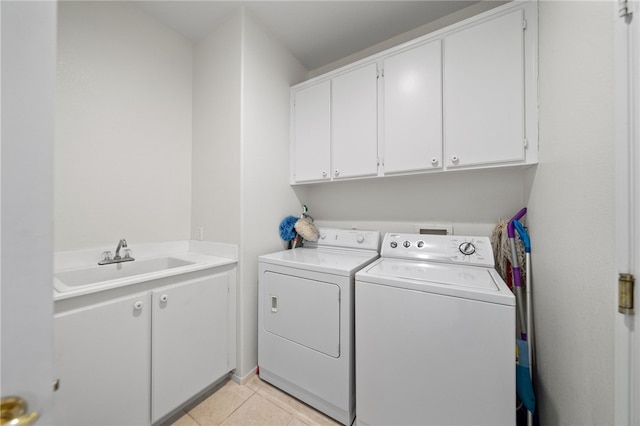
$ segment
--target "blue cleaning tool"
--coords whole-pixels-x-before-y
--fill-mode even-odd
[[[517,220],[516,219],[513,223],[513,224],[520,238],[523,242],[526,254],[531,252],[530,238],[526,230],[522,224]]]
[[[531,377],[528,342],[518,339],[516,341],[516,392],[518,397],[526,409],[531,413],[535,413],[535,396]]]
[[[280,238],[285,241],[289,241],[293,240],[296,236],[295,225],[299,218],[290,215],[284,218],[280,223],[279,228]]]
[[[526,229],[518,220],[513,220],[513,226],[519,237],[523,243],[525,250],[526,278],[526,326],[524,335],[527,340],[517,340],[516,383],[518,397],[528,411],[527,420],[527,424],[531,425],[533,421],[532,415],[535,411],[535,395],[533,387],[532,363],[533,359],[533,334],[531,331],[532,326],[531,297],[531,244],[529,235]]]

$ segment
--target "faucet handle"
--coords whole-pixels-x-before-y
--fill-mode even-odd
[[[128,248],[124,250],[124,256],[122,257],[126,258],[124,259],[131,258],[131,249],[128,249]]]
[[[108,261],[112,260],[112,255],[111,251],[104,251],[102,254],[102,260],[104,261]]]

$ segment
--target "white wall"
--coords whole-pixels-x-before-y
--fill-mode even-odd
[[[535,172],[528,175],[530,188],[528,223],[532,240],[532,257],[539,386],[537,394],[541,417],[540,424],[607,425],[614,424],[613,401],[615,288],[614,233],[613,23],[614,5],[610,2],[573,2],[541,1],[540,6],[539,45],[540,162]]]
[[[241,180],[242,211],[239,300],[241,356],[238,375],[243,377],[257,365],[257,311],[258,255],[283,249],[279,234],[279,222],[289,214],[299,215],[302,207],[292,188],[288,185],[289,173],[289,87],[306,77],[307,71],[275,38],[265,27],[247,11],[244,16],[243,49]]]
[[[298,214],[300,206],[293,191],[288,185],[289,87],[303,79],[308,72],[259,22],[242,10],[217,29],[196,46],[194,65],[194,123],[192,236],[197,239],[202,226],[204,240],[239,244],[237,326],[237,376],[242,377],[252,372],[257,364],[257,255],[282,249],[278,231],[279,222],[288,214]]]
[[[240,206],[241,182],[240,178],[241,108],[241,57],[242,23],[241,16],[237,14],[210,34],[195,47],[194,57],[193,116],[193,151],[192,186],[193,192],[191,224],[191,238],[200,239],[200,228],[202,228],[202,239],[209,241],[236,244],[240,244]]]
[[[58,67],[56,101],[54,184],[55,251],[70,250],[114,244],[126,237],[135,254],[135,243],[188,239],[190,226],[192,96],[192,45],[127,2],[92,2],[59,2],[58,37]]]
[[[444,223],[453,225],[454,234],[488,235],[499,219],[509,219],[524,206],[523,190],[524,176],[522,168],[504,168],[500,169],[390,177],[296,186],[295,190],[299,197],[308,207],[312,216],[317,220],[351,222],[353,226],[361,228],[369,226],[365,222],[393,221],[405,223],[392,229],[380,228],[383,232],[414,232],[413,225],[420,223]]]

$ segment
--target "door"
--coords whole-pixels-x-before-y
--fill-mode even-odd
[[[383,77],[384,91],[383,121],[384,145],[384,174],[424,170],[436,170],[442,168],[442,134],[441,41],[438,40],[409,49],[384,59]]]
[[[621,274],[631,274],[635,276],[635,292],[634,296],[635,314],[617,313],[615,321],[616,342],[615,355],[615,425],[640,425],[640,342],[638,336],[638,317],[640,313],[638,284],[640,272],[640,186],[638,177],[640,173],[640,32],[640,4],[637,0],[616,2],[613,6],[615,10],[616,121],[616,244],[617,271]],[[618,293],[617,276],[614,287]]]
[[[378,160],[377,147],[377,69],[375,62],[337,76],[332,80],[331,101],[331,163],[333,179],[373,176],[377,175]]]
[[[53,359],[52,244],[52,165],[56,22],[56,2],[11,2],[1,1],[0,6],[1,73],[1,149],[0,154],[1,190],[0,260],[1,292],[1,383],[2,397],[16,395],[25,399],[28,405],[28,412],[37,412],[40,416],[39,424],[52,424]]]

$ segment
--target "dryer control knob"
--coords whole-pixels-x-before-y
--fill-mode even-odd
[[[397,242],[393,241],[390,243],[390,245],[392,248],[396,248],[397,246]]]
[[[459,250],[460,252],[465,255],[471,255],[475,253],[476,249],[473,243],[471,242],[465,242],[461,244],[460,243]]]
[[[407,240],[405,240],[403,244],[403,245],[405,248],[409,248],[411,246],[411,242]]]

